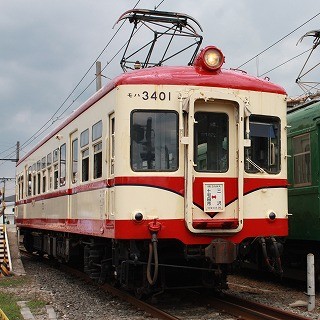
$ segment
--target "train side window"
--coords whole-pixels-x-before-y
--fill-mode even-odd
[[[131,115],[131,149],[131,168],[135,171],[172,171],[177,170],[178,166],[178,113],[171,111],[157,111],[134,110]]]
[[[58,164],[55,164],[54,167],[54,178],[53,176],[54,182],[54,189],[57,189],[58,188],[59,176],[59,168]]]
[[[76,138],[76,139],[72,141],[72,182],[73,184],[77,182],[78,166],[78,138]]]
[[[54,150],[53,153],[53,162],[54,162],[58,161],[59,153],[59,148],[58,148]]]
[[[38,172],[37,175],[37,194],[40,194],[41,192],[41,172]]]
[[[93,125],[92,128],[92,141],[96,141],[98,139],[102,137],[102,120],[100,120],[100,121]]]
[[[19,200],[23,199],[24,184],[24,180],[23,173],[20,175],[19,184]]]
[[[45,193],[47,188],[46,172],[46,170],[43,170],[42,175],[42,193]]]
[[[65,186],[66,182],[66,144],[62,144],[60,148],[60,186]]]
[[[115,119],[113,115],[111,118],[110,116],[110,138],[111,136],[110,143],[110,162],[109,160],[110,166],[110,175],[113,175],[114,173],[115,155]]]
[[[309,133],[294,137],[293,137],[292,141],[293,153],[294,187],[301,186],[311,185],[312,181],[311,180],[311,161],[310,138],[310,134]]]
[[[87,145],[88,145],[89,141],[89,129],[87,129],[83,131],[80,135],[80,146],[81,148]]]
[[[28,174],[27,183],[27,196],[31,196],[32,184],[32,169],[31,165],[28,169],[28,171],[27,176]]]
[[[33,193],[31,194],[36,195],[36,174],[33,174],[33,178],[32,185]]]
[[[194,146],[195,147],[194,154],[194,161],[197,165],[195,166],[196,171],[205,172],[205,171],[216,172],[226,172],[228,169],[228,156],[229,152],[228,143],[228,115],[224,113],[202,112],[196,112],[195,115],[196,124],[195,122],[194,137],[195,141]]]
[[[52,190],[53,184],[52,169],[51,165],[50,168],[49,166],[47,170],[48,174],[48,190]]]
[[[94,179],[100,178],[102,175],[102,142],[100,142],[95,145],[94,146]]]
[[[82,181],[84,182],[89,180],[89,148],[86,148],[86,149],[82,151]]]
[[[41,161],[41,169],[44,169],[46,166],[46,157],[43,157]]]
[[[280,172],[280,119],[276,117],[255,115],[250,115],[249,120],[250,135],[247,138],[246,127],[245,130],[244,135],[246,139],[250,139],[251,143],[251,147],[245,147],[245,172],[252,173],[265,172],[275,174]]]
[[[52,153],[49,153],[47,156],[47,166],[50,166],[52,163]]]

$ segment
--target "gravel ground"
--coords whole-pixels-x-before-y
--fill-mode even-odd
[[[127,303],[121,301],[117,298],[105,293],[98,288],[81,280],[73,278],[58,270],[28,258],[23,258],[23,262],[27,275],[30,280],[27,285],[18,289],[5,289],[14,291],[15,294],[20,296],[22,300],[41,299],[53,307],[59,320],[106,320],[115,320],[128,319],[139,320],[150,319],[150,316],[141,311],[137,310]],[[320,320],[320,297],[317,293],[316,300],[316,309],[312,312],[307,312],[307,307],[290,307],[289,305],[298,301],[307,301],[307,298],[303,291],[287,287],[282,285],[245,277],[232,275],[228,277],[230,290],[227,292],[239,295],[244,298],[282,308],[289,311],[298,313],[310,318]],[[188,303],[188,300],[171,293],[167,295],[159,296],[158,299],[159,306],[167,305],[167,309],[175,315],[190,320],[217,320],[236,319],[229,316],[221,315],[213,310]],[[45,320],[49,319],[46,313],[46,309],[44,308],[34,315],[36,320]]]

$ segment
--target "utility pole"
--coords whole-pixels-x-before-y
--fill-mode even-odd
[[[102,86],[101,73],[101,63],[100,61],[96,61],[96,91],[100,90]]]
[[[20,141],[17,141],[16,148],[16,160],[19,161],[20,155],[19,156],[20,146]]]

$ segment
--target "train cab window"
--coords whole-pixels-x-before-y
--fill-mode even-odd
[[[250,140],[250,147],[245,147],[245,172],[252,173],[265,172],[274,174],[279,173],[280,169],[280,119],[275,117],[252,115],[249,116],[249,138],[245,127],[245,138]]]
[[[299,136],[293,137],[292,141],[293,157],[294,182],[294,186],[302,186],[311,185],[311,162],[310,139],[310,134],[308,133]]]
[[[72,182],[73,184],[77,182],[78,168],[78,138],[72,141]]]
[[[102,175],[102,142],[97,143],[99,144],[94,145],[94,179],[100,178]]]
[[[37,161],[37,171],[40,171],[41,167],[41,162],[39,161],[41,160]]]
[[[89,148],[86,148],[86,149],[82,151],[82,181],[84,182],[89,180]]]
[[[131,168],[135,171],[172,171],[177,170],[178,162],[178,115],[176,112],[168,111],[142,111],[138,110],[132,112],[131,117]]]
[[[195,170],[201,172],[205,171],[212,172],[226,172],[228,169],[228,115],[224,113],[202,112],[196,112],[195,117],[194,140],[195,138],[194,147],[194,161],[196,165]]]
[[[60,186],[65,186],[66,182],[66,144],[62,144],[60,148]]]

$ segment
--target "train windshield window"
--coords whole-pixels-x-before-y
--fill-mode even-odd
[[[177,170],[178,162],[178,115],[176,112],[166,111],[133,111],[131,117],[131,166],[134,171],[172,171]]]
[[[252,173],[265,172],[274,174],[280,172],[280,119],[275,117],[251,115],[249,118],[250,139],[251,143],[251,147],[245,147],[245,172]]]
[[[196,166],[196,171],[225,172],[228,170],[228,115],[223,113],[201,112],[196,112],[195,115],[196,124],[195,122],[194,135],[195,139],[194,148],[195,146],[194,154]]]
[[[308,133],[298,136],[294,137],[292,140],[293,153],[294,169],[294,186],[300,186],[311,185],[311,165],[310,142],[310,134]]]

